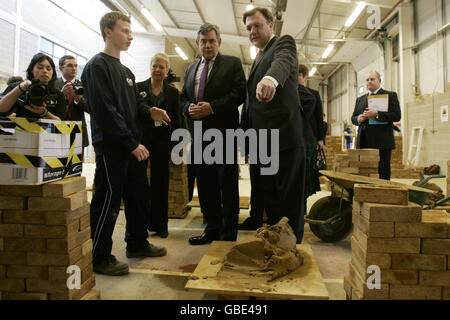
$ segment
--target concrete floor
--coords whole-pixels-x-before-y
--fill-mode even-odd
[[[202,215],[199,208],[193,208],[185,219],[169,219],[169,236],[166,240],[151,236],[150,242],[156,245],[165,247],[169,250],[167,257],[138,259],[127,259],[125,255],[125,244],[124,240],[125,220],[123,212],[120,213],[113,236],[113,254],[120,260],[129,263],[131,267],[129,275],[121,277],[110,277],[96,274],[96,289],[101,291],[101,298],[105,300],[207,300],[219,299],[218,295],[191,292],[187,292],[184,288],[189,276],[209,246],[191,246],[188,242],[188,238],[194,235],[200,235],[204,228]],[[303,243],[310,244],[331,300],[345,300],[345,293],[343,289],[343,277],[348,274],[348,269],[351,254],[350,237],[338,243],[330,244],[321,241],[310,230],[309,225],[305,225],[305,232]],[[250,196],[250,184],[248,179],[241,179],[240,184],[240,196]],[[330,194],[326,190],[311,196],[308,200],[308,209],[319,199]],[[88,186],[92,184],[93,170],[92,165],[85,167],[83,175],[87,176]],[[241,223],[249,214],[249,210],[241,210],[238,218]],[[238,241],[248,236],[251,232],[239,230]],[[437,179],[433,182],[443,187],[446,179]],[[393,180],[395,181],[410,184],[415,180]],[[245,171],[242,176],[247,177]]]

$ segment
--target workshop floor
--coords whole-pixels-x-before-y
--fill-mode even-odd
[[[125,255],[125,244],[124,240],[125,220],[123,212],[120,213],[113,236],[114,243],[112,253],[120,260],[129,263],[131,267],[129,275],[121,277],[110,277],[96,274],[96,289],[101,291],[101,299],[126,300],[212,300],[220,298],[215,294],[188,292],[184,288],[190,274],[195,268],[208,248],[208,245],[200,246],[191,246],[188,242],[188,238],[194,235],[200,235],[204,228],[202,215],[199,208],[193,208],[185,219],[169,219],[169,237],[165,239],[157,237],[151,237],[150,242],[156,245],[166,247],[168,251],[167,256],[157,258],[127,259]],[[343,277],[348,274],[348,269],[351,254],[350,237],[338,243],[330,244],[321,241],[309,230],[309,225],[305,225],[305,234],[302,242],[310,245],[328,291],[331,300],[345,300],[345,293],[343,289]],[[250,196],[250,185],[249,180],[244,179],[240,181],[240,196]],[[319,199],[330,194],[324,190],[308,198],[308,209]],[[88,178],[88,186],[92,183],[93,169],[88,167],[84,173]],[[240,209],[239,223],[248,217],[250,211]],[[238,241],[250,235],[250,231],[239,231]],[[393,180],[410,184],[415,180],[403,180]],[[442,179],[436,179],[435,183],[440,184]]]

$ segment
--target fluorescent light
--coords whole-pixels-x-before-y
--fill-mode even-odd
[[[330,54],[334,48],[334,44],[330,44],[324,52],[322,56],[322,59],[326,59]]]
[[[345,27],[349,27],[353,24],[365,7],[366,6],[366,2],[362,1],[364,2],[360,2],[348,19],[345,24]]]
[[[250,4],[246,6],[246,11],[250,11],[250,10],[254,9],[254,5]]]
[[[146,8],[142,8],[141,11],[141,12],[146,18],[156,29],[156,30],[161,31],[164,29],[162,27],[158,22],[151,14]]]
[[[314,67],[310,70],[309,75],[309,77],[311,77],[317,72],[317,68],[315,67]]]
[[[180,55],[183,60],[188,60],[188,58],[182,50],[177,46],[176,45],[175,49],[179,55]]]
[[[253,60],[256,58],[257,52],[257,48],[255,46],[251,46],[250,49],[250,53],[252,61]]]

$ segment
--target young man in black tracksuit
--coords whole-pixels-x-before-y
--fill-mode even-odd
[[[146,196],[148,185],[144,162],[149,156],[148,150],[141,144],[142,132],[138,119],[142,117],[150,117],[167,125],[170,120],[164,110],[149,107],[140,103],[133,73],[120,63],[120,52],[128,49],[133,38],[131,33],[130,20],[127,16],[119,12],[110,12],[103,17],[100,23],[102,35],[106,43],[104,52],[97,54],[87,64],[82,75],[82,80],[85,87],[85,95],[88,107],[91,113],[92,139],[96,155],[96,169],[94,183],[95,191],[91,204],[91,234],[93,241],[93,258],[94,272],[114,276],[127,274],[129,270],[128,264],[117,261],[111,253],[112,245],[112,237],[122,198],[125,203],[127,258],[164,256],[167,249],[154,246],[147,242],[148,235],[146,225]]]

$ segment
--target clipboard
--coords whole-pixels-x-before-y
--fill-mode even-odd
[[[386,112],[388,111],[389,103],[389,95],[385,94],[386,95],[369,95],[368,98],[368,107],[376,110],[379,112]],[[372,125],[381,125],[388,124],[388,122],[383,122],[378,120],[374,118],[370,119],[369,120],[369,124]]]

